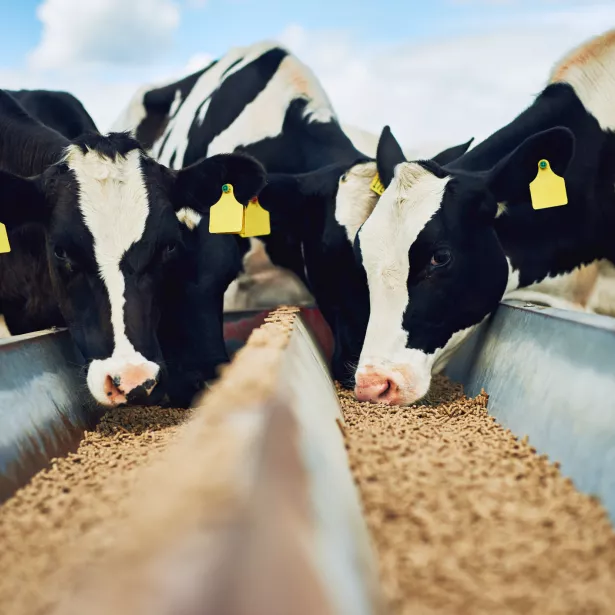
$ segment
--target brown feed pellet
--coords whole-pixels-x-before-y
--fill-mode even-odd
[[[471,399],[464,396],[460,387],[438,377],[427,403],[407,408],[359,403],[349,391],[338,390],[346,421],[344,429],[351,466],[359,490],[379,562],[382,583],[391,613],[396,615],[615,614],[615,534],[603,506],[594,498],[581,494],[545,456],[538,455],[526,438],[519,439],[503,428],[486,411],[487,395]]]

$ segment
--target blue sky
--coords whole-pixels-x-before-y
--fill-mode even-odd
[[[514,116],[544,84],[550,67],[567,49],[615,24],[615,2],[583,0],[315,0],[308,2],[285,0],[21,0],[5,4],[0,13],[0,87],[37,87],[67,89],[78,95],[104,131],[141,84],[178,78],[236,45],[244,45],[268,38],[280,39],[317,73],[342,120],[377,133],[386,122],[410,145],[431,140],[437,142],[483,136]]]
[[[275,36],[289,24],[296,23],[307,29],[320,30],[344,30],[371,43],[402,41],[417,41],[485,30],[489,23],[502,24],[511,18],[518,18],[521,10],[525,14],[549,14],[555,5],[559,8],[578,6],[580,2],[573,0],[522,2],[468,2],[449,0],[330,0],[314,0],[309,3],[286,0],[210,0],[202,3],[186,1],[176,3],[181,9],[180,23],[173,37],[173,45],[168,51],[167,60],[172,62],[206,50],[216,55],[224,53],[228,47]],[[9,68],[25,67],[27,53],[33,49],[40,40],[43,26],[35,14],[41,0],[22,0],[5,4],[1,11],[0,32],[0,50],[1,66]]]

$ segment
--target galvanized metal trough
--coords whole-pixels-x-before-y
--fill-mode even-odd
[[[615,523],[615,372],[615,319],[604,316],[536,306],[517,301],[505,301],[458,352],[446,369],[447,376],[464,384],[467,395],[477,395],[483,388],[489,395],[488,409],[499,421],[519,437],[526,435],[539,452],[560,463],[563,474],[569,476],[580,490],[600,497]]]
[[[300,315],[290,308],[273,313],[200,400],[195,400],[195,412],[157,462],[140,470],[137,490],[129,498],[126,517],[106,529],[115,537],[113,548],[76,572],[75,583],[56,612],[65,615],[215,614],[220,615],[376,615],[384,613],[375,564],[359,500],[347,460],[344,441],[339,425],[344,418],[323,356]]]

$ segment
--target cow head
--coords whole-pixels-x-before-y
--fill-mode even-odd
[[[406,162],[389,130],[383,132],[378,152],[379,173],[389,184],[371,215],[362,226],[355,241],[355,252],[367,278],[370,300],[370,318],[356,376],[356,394],[360,400],[404,405],[415,402],[426,394],[430,386],[432,370],[437,371],[473,328],[495,309],[506,290],[509,274],[508,262],[495,231],[494,222],[501,205],[530,204],[529,185],[536,175],[540,158],[549,158],[554,172],[563,175],[572,156],[574,144],[573,134],[565,128],[555,128],[531,136],[489,170],[482,173],[465,173],[444,167],[433,160]]]
[[[45,146],[54,148],[56,161],[39,175],[27,178],[0,171],[0,219],[10,230],[28,223],[43,224],[46,230],[48,263],[58,304],[72,336],[87,363],[87,386],[96,401],[108,407],[126,403],[157,403],[165,386],[159,385],[165,376],[162,355],[156,332],[160,315],[161,280],[181,264],[182,238],[176,212],[185,205],[204,211],[217,201],[224,183],[233,183],[237,200],[246,203],[264,184],[264,171],[259,163],[244,155],[220,155],[200,161],[178,172],[167,169],[147,156],[136,141],[123,132],[103,136],[91,133],[69,142],[39,124],[35,129]]]
[[[356,262],[352,247],[357,233],[376,206],[380,196],[369,187],[380,167],[374,159],[362,158],[357,160],[328,166],[309,173],[295,175],[273,174],[269,176],[267,185],[260,194],[260,202],[271,211],[273,236],[276,232],[284,236],[300,236],[310,289],[333,332],[335,340],[335,349],[332,361],[333,376],[346,386],[354,386],[354,374],[359,358],[369,317],[369,295],[364,271]],[[447,149],[433,158],[442,164],[447,164],[462,155],[470,146],[470,142]]]

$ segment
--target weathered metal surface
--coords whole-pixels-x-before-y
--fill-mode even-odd
[[[604,316],[528,306],[520,302],[505,302],[459,351],[445,370],[452,379],[463,383],[469,395],[477,395],[483,388],[489,395],[489,409],[499,422],[519,436],[529,435],[529,441],[540,451],[561,464],[562,472],[571,478],[580,490],[599,496],[615,522],[615,346],[615,320]]]
[[[302,462],[308,481],[315,533],[314,543],[316,567],[329,594],[335,613],[342,614],[365,615],[382,612],[374,556],[348,461],[343,438],[337,422],[343,423],[343,417],[335,389],[322,353],[318,350],[314,338],[302,320],[298,318],[287,349],[280,376],[280,395],[289,401],[288,405],[298,426]]]

